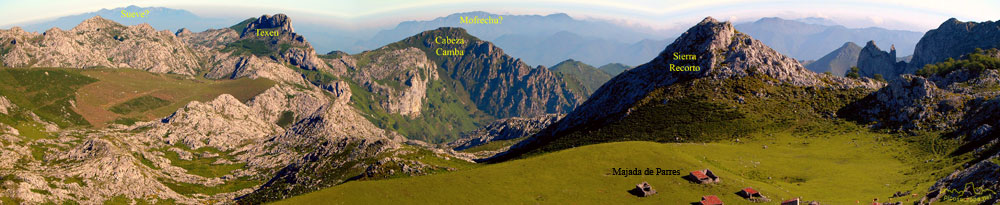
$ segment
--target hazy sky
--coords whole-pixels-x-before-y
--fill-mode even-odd
[[[955,17],[964,21],[1000,20],[1000,0],[947,1],[935,0],[892,0],[876,1],[868,0],[812,1],[790,0],[747,0],[743,1],[725,0],[708,1],[700,0],[619,0],[609,1],[587,0],[355,0],[351,1],[337,0],[148,0],[0,0],[0,25],[10,25],[111,8],[124,7],[129,5],[152,6],[186,9],[202,16],[213,17],[242,17],[255,16],[265,13],[285,12],[297,20],[328,22],[348,27],[390,26],[403,20],[426,20],[453,13],[477,10],[503,14],[546,14],[562,12],[577,18],[598,18],[662,29],[690,26],[706,16],[737,22],[772,16],[787,18],[820,17],[828,18],[848,27],[865,27],[876,26],[888,28],[921,31],[934,28],[948,18]]]

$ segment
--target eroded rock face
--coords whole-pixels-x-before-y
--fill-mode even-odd
[[[341,104],[346,104],[349,102],[352,95],[349,85],[349,83],[342,81],[338,81],[324,86],[324,89],[331,92],[335,98],[335,102]]]
[[[242,143],[263,138],[280,131],[280,127],[266,120],[264,113],[242,103],[229,94],[224,94],[209,102],[203,103],[195,101],[188,104],[184,109],[177,112],[165,120],[168,124],[157,128],[158,132],[150,132],[155,136],[162,136],[167,144],[182,144],[193,149],[197,149],[205,146],[218,147],[222,150],[234,149]]]
[[[438,29],[423,32],[390,45],[414,47],[421,49],[446,72],[441,75],[460,82],[477,108],[496,118],[519,117],[530,117],[553,113],[564,113],[573,110],[583,99],[586,94],[580,93],[575,93],[567,88],[565,82],[554,72],[542,67],[532,68],[519,59],[505,54],[502,49],[487,41],[480,40],[470,35],[462,28],[443,27]],[[448,44],[439,44],[434,41],[439,37],[459,38],[464,39],[465,43],[460,45]],[[438,49],[457,50],[463,53],[459,56],[438,56]]]
[[[240,39],[262,41],[267,44],[272,44],[271,47],[279,49],[276,56],[271,56],[281,63],[287,63],[308,70],[329,69],[327,65],[320,59],[317,56],[316,52],[303,36],[294,32],[291,19],[283,14],[277,14],[273,15],[262,15],[254,21],[249,23],[243,31],[240,31]]]
[[[247,25],[245,29],[240,31],[240,37],[246,38],[247,37],[254,37],[258,36],[258,30],[271,31],[278,31],[280,35],[291,35],[294,40],[297,37],[301,37],[300,35],[294,34],[294,28],[292,27],[291,20],[284,14],[276,14],[272,16],[270,15],[263,15],[254,21]]]
[[[863,77],[875,78],[878,75],[889,81],[894,80],[899,78],[899,76],[906,73],[906,63],[901,62],[899,63],[896,62],[896,52],[894,46],[891,47],[889,52],[883,51],[877,47],[874,41],[869,41],[861,50],[858,57],[857,66],[859,69],[859,74]]]
[[[210,67],[208,71],[205,75],[206,78],[217,79],[225,79],[250,78],[254,79],[259,78],[265,78],[281,82],[286,82],[303,85],[308,84],[301,76],[301,74],[267,57],[238,55],[233,55],[230,53],[223,53],[215,51],[207,51],[215,53],[208,60],[213,61],[214,66]]]
[[[427,54],[416,48],[411,47],[400,49],[383,48],[373,51],[369,51],[372,59],[371,63],[358,67],[353,60],[340,60],[349,64],[345,64],[356,69],[357,73],[350,77],[372,93],[385,97],[379,103],[382,109],[390,113],[395,113],[412,118],[418,117],[424,104],[428,87],[430,82],[439,80],[438,67],[427,58]],[[346,56],[342,58],[352,58]]]
[[[987,49],[1000,47],[1000,22],[989,21],[977,23],[978,22],[964,22],[951,18],[941,24],[938,28],[930,30],[925,34],[917,44],[914,53],[909,69],[907,73],[912,73],[925,65],[943,61],[949,58],[958,58],[965,54],[973,52],[975,48]]]
[[[10,51],[2,56],[4,65],[8,67],[61,67],[84,68],[102,67],[117,68],[134,68],[159,73],[171,73],[187,75],[192,75],[199,70],[198,57],[186,47],[184,43],[172,33],[165,31],[157,31],[147,24],[143,24],[132,26],[125,26],[97,16],[83,22],[69,31],[65,31],[55,28],[49,30],[42,34],[24,32],[19,28],[13,28],[9,30],[0,30],[0,46],[11,47]]]
[[[269,140],[270,147],[261,150],[271,156],[289,156],[294,158],[286,161],[291,163],[281,168],[275,176],[253,193],[240,197],[240,201],[246,203],[257,203],[284,198],[336,185],[352,177],[362,174],[368,165],[364,161],[374,158],[381,153],[399,148],[405,139],[397,134],[385,131],[376,127],[343,102],[333,102],[323,106],[291,127],[288,131]],[[312,150],[305,153],[297,154],[297,150]]]
[[[183,29],[177,32],[177,36],[208,62],[205,66],[207,71],[204,77],[215,79],[232,79],[245,77],[252,78],[266,78],[278,81],[303,85],[307,83],[301,75],[287,66],[292,66],[308,70],[321,70],[332,73],[329,67],[316,54],[314,50],[304,37],[294,32],[291,23],[291,19],[283,14],[263,15],[247,25],[243,31],[235,31],[229,28],[217,29],[210,29],[203,32],[193,33]],[[260,46],[267,48],[265,53],[255,53],[243,47],[247,45]],[[258,35],[257,29],[263,32],[275,32]]]

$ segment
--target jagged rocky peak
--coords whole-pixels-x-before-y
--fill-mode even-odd
[[[857,66],[859,69],[859,74],[863,77],[875,78],[876,74],[881,76],[887,80],[899,79],[899,75],[904,74],[905,64],[896,62],[896,52],[893,45],[889,52],[882,51],[876,44],[874,41],[868,41],[859,54]]]
[[[556,73],[543,68],[532,68],[518,58],[507,55],[501,49],[490,42],[481,40],[467,33],[464,28],[442,27],[437,29],[425,31],[395,43],[385,46],[390,48],[407,47],[415,47],[420,49],[434,60],[443,68],[447,75],[461,82],[469,93],[472,101],[477,104],[478,108],[495,117],[502,118],[519,116],[528,117],[554,113],[563,113],[573,110],[586,94],[570,91],[562,80]]]
[[[713,76],[719,78],[740,77],[755,73],[764,74],[784,82],[799,86],[813,86],[822,84],[817,75],[807,70],[796,60],[781,54],[748,35],[735,30],[731,22],[720,22],[711,17],[707,17],[683,34],[663,51],[654,61],[663,63],[655,66],[660,66],[671,75],[681,77],[685,76],[696,77]],[[691,66],[695,65],[700,67],[701,71],[670,71],[671,65],[676,67],[683,65]]]
[[[241,33],[241,37],[260,36],[258,32],[277,32],[278,35],[289,35],[298,36],[294,34],[294,30],[292,26],[291,19],[284,14],[267,15],[265,14],[258,18],[254,21],[250,22],[246,27]],[[271,36],[267,33],[263,36]]]

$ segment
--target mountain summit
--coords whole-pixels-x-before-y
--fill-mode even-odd
[[[291,20],[284,14],[266,15],[266,14],[248,23],[245,28],[241,32],[241,37],[245,38],[251,36],[258,36],[258,30],[271,31],[277,31],[281,35],[291,35],[301,37],[295,33],[294,29],[292,26]]]
[[[730,22],[719,22],[710,16],[688,30],[667,47],[652,61],[625,72],[615,77],[595,91],[590,98],[560,121],[545,129],[531,139],[521,143],[509,153],[517,153],[536,148],[572,132],[584,129],[594,129],[622,119],[631,114],[638,103],[649,97],[651,92],[657,89],[697,79],[706,79],[712,81],[744,78],[750,76],[767,80],[766,84],[777,85],[785,84],[797,87],[817,87],[840,88],[865,87],[873,88],[881,85],[869,80],[861,81],[817,74],[806,69],[794,59],[783,55],[747,35],[736,30]],[[689,71],[671,71],[679,66],[697,66],[701,69]]]
[[[686,79],[710,77],[715,78],[745,77],[751,73],[768,75],[785,83],[801,86],[814,86],[824,84],[819,79],[819,75],[807,70],[795,60],[782,55],[747,35],[736,31],[731,23],[718,21],[711,17],[707,17],[684,33],[650,62],[620,74],[598,89],[578,110],[571,113],[558,124],[554,134],[596,119],[615,119],[627,114],[626,110],[655,88],[670,85]],[[690,72],[669,70],[670,65],[692,64],[674,59],[674,54],[686,54],[698,56],[693,64],[702,67],[701,71]]]

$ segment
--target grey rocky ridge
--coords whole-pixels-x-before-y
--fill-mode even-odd
[[[162,119],[104,128],[70,127],[46,121],[29,109],[23,109],[6,97],[16,93],[2,93],[0,100],[0,196],[13,196],[23,203],[36,203],[68,201],[91,204],[117,199],[190,204],[212,202],[232,203],[238,197],[244,203],[260,203],[335,185],[350,179],[376,179],[393,176],[425,174],[433,170],[449,170],[453,167],[419,161],[432,158],[469,163],[444,150],[436,149],[422,142],[408,140],[398,133],[382,129],[371,122],[354,105],[350,76],[336,71],[316,54],[304,37],[295,33],[287,16],[279,14],[262,16],[229,28],[213,29],[197,33],[182,29],[176,32],[158,31],[147,25],[125,26],[97,17],[86,20],[70,31],[51,29],[43,34],[29,33],[17,28],[1,31],[3,67],[63,67],[87,69],[137,69],[157,73],[169,73],[184,78],[232,79],[243,78],[264,78],[276,82],[272,87],[246,101],[241,101],[226,93],[206,102],[192,101]],[[320,72],[339,74],[319,84],[305,74]],[[276,123],[286,114],[293,120],[287,127]],[[413,103],[410,94],[403,94],[399,102]],[[256,35],[257,29],[269,31],[276,35]],[[431,73],[414,74],[429,78]],[[39,132],[50,137],[37,137]]]
[[[706,82],[747,79],[753,81],[762,81],[767,85],[788,85],[790,89],[798,89],[808,87],[818,90],[857,90],[851,92],[857,94],[880,87],[884,84],[868,79],[857,80],[819,74],[809,71],[794,59],[780,54],[746,34],[736,31],[729,22],[720,22],[710,17],[691,28],[663,50],[658,57],[647,63],[619,74],[603,85],[586,101],[567,116],[506,152],[494,157],[493,161],[505,160],[548,146],[573,133],[587,133],[591,130],[600,129],[637,113],[638,106],[652,102],[661,102],[667,104],[676,99],[648,100],[657,93],[667,91],[673,86],[695,85],[702,78]],[[673,71],[669,68],[678,65],[698,66],[700,70],[690,71]],[[606,139],[600,138],[583,137],[591,134],[576,136],[587,139],[587,143],[599,143]],[[569,142],[558,147],[563,148],[584,145],[576,142]],[[752,94],[765,99],[770,98],[767,93],[755,91]],[[661,140],[654,137],[636,136],[636,140]],[[678,57],[683,55],[693,55],[695,59]],[[744,96],[734,99],[741,103],[745,101]],[[617,139],[631,139],[624,136],[618,135]],[[679,91],[694,88],[678,87]]]
[[[873,42],[869,42],[862,51],[858,59],[858,66],[861,70],[862,76],[871,77],[877,73],[882,74],[887,79],[896,79],[898,75],[913,74],[926,65],[944,61],[950,58],[955,59],[972,52],[976,49],[1000,48],[1000,22],[989,21],[983,22],[963,22],[952,18],[940,24],[938,28],[929,30],[917,43],[911,61],[907,62],[897,62],[894,45],[888,53],[875,47]]]
[[[10,67],[61,67],[84,68],[104,67],[111,68],[129,68],[140,69],[158,73],[170,73],[192,75],[200,70],[198,56],[169,31],[157,31],[146,23],[127,27],[98,16],[82,22],[71,30],[52,28],[41,34],[27,32],[17,27],[0,31],[0,35],[3,61],[3,66]]]
[[[964,22],[960,21],[955,18],[951,18],[941,24],[938,28],[927,31],[926,33],[917,44],[913,54],[913,59],[910,64],[911,66],[907,73],[913,73],[916,69],[923,68],[924,65],[943,61],[949,58],[957,58],[971,52],[976,48],[985,49],[996,48],[1000,47],[1000,22],[993,21],[977,22]]]

